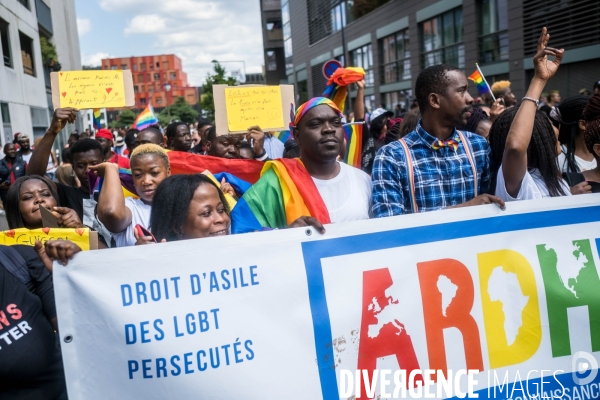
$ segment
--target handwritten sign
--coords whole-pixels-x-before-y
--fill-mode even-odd
[[[293,102],[293,85],[266,86],[252,85],[235,86],[215,85],[213,91],[215,102],[215,116],[217,128],[217,135],[222,135],[234,133],[245,133],[252,126],[259,126],[264,131],[277,131],[285,129],[289,122],[289,115],[290,107]]]
[[[230,131],[239,131],[247,129],[251,126],[257,125],[263,127],[284,127],[283,110],[281,100],[281,91],[279,86],[258,86],[256,87],[234,87],[225,89],[226,106],[228,123],[228,127]]]
[[[54,108],[71,107],[81,109],[104,108],[116,108],[132,106],[135,104],[131,71],[127,70],[88,70],[84,71],[70,71],[52,72],[51,77],[52,95]]]
[[[44,243],[49,240],[69,240],[77,244],[83,250],[94,250],[98,248],[98,241],[97,232],[93,232],[88,228],[75,229],[69,228],[50,228],[32,229],[21,228],[4,231],[0,231],[0,245],[25,245],[34,246],[37,239]]]

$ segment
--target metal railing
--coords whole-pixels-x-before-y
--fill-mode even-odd
[[[406,58],[381,65],[380,69],[381,71],[381,84],[385,84],[398,82],[409,79],[411,78],[410,59]]]

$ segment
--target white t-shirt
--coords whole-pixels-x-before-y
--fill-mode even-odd
[[[131,212],[132,216],[132,220],[130,224],[123,232],[117,233],[112,233],[117,247],[135,246],[136,240],[134,233],[135,226],[138,224],[147,229],[149,229],[151,210],[151,205],[148,205],[140,199],[134,199],[128,196],[125,200],[125,205]]]
[[[590,161],[587,161],[575,155],[574,158],[580,172],[591,170],[597,168],[597,162],[595,158]],[[557,161],[561,172],[568,172],[568,165],[566,155],[567,147],[561,144],[562,153],[558,156]]]
[[[547,197],[551,197],[539,171],[540,170],[535,169],[525,173],[519,192],[516,198],[511,197],[507,192],[505,182],[503,175],[502,165],[498,171],[495,195],[505,201],[529,200],[534,199],[539,199]],[[560,179],[562,188],[566,195],[571,196],[570,188],[564,180]]]
[[[23,160],[28,164],[33,154],[33,150],[32,152],[31,150],[29,154],[20,154]]]
[[[372,182],[370,177],[365,172],[344,163],[339,163],[340,167],[340,173],[335,177],[328,180],[324,180],[312,178],[328,210],[330,217],[332,223],[337,223],[358,220],[368,219],[372,188]]]

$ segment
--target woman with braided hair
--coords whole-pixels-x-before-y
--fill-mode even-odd
[[[585,108],[582,117],[585,124],[585,133],[584,138],[586,147],[593,155],[598,162],[600,159],[600,91],[590,98],[589,102]],[[583,182],[585,180],[591,187],[592,193],[600,193],[600,167],[597,167],[591,170],[584,171],[580,173],[578,178]],[[596,165],[600,165],[599,161]]]
[[[573,173],[585,171],[595,168],[597,164],[593,154],[588,151],[584,141],[585,125],[582,119],[582,113],[590,98],[584,95],[576,95],[566,99],[557,106],[553,107],[550,113],[550,117],[554,125],[559,128],[559,140],[561,143],[562,154],[558,156],[558,161],[561,172],[569,172]]]
[[[565,51],[546,47],[549,39],[546,28],[543,28],[537,46],[537,54],[533,57],[535,75],[520,106],[511,108],[500,115],[493,125],[490,134],[490,143],[492,151],[492,161],[497,170],[495,192],[497,197],[507,201],[536,199],[547,197],[570,195],[569,187],[562,179],[556,163],[556,158],[560,150],[556,135],[548,118],[537,110],[538,100],[548,80],[557,72]],[[549,60],[547,56],[553,56],[555,60]]]

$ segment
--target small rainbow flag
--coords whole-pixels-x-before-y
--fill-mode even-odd
[[[291,138],[291,134],[290,130],[286,130],[284,131],[274,132],[273,135],[275,137],[284,143]]]
[[[155,114],[152,106],[148,105],[143,112],[139,114],[133,124],[132,128],[136,129],[141,130],[147,127],[158,123],[158,119]]]
[[[97,130],[102,128],[100,120],[102,115],[101,109],[93,109],[93,128]]]
[[[473,81],[476,85],[480,95],[483,95],[487,93],[490,93],[495,102],[495,99],[491,91],[491,89],[479,67],[477,63],[476,64],[477,70],[468,77],[469,80]]]
[[[362,142],[364,122],[353,122],[344,125],[344,131],[346,143],[345,163],[359,169],[361,168],[362,152]]]

